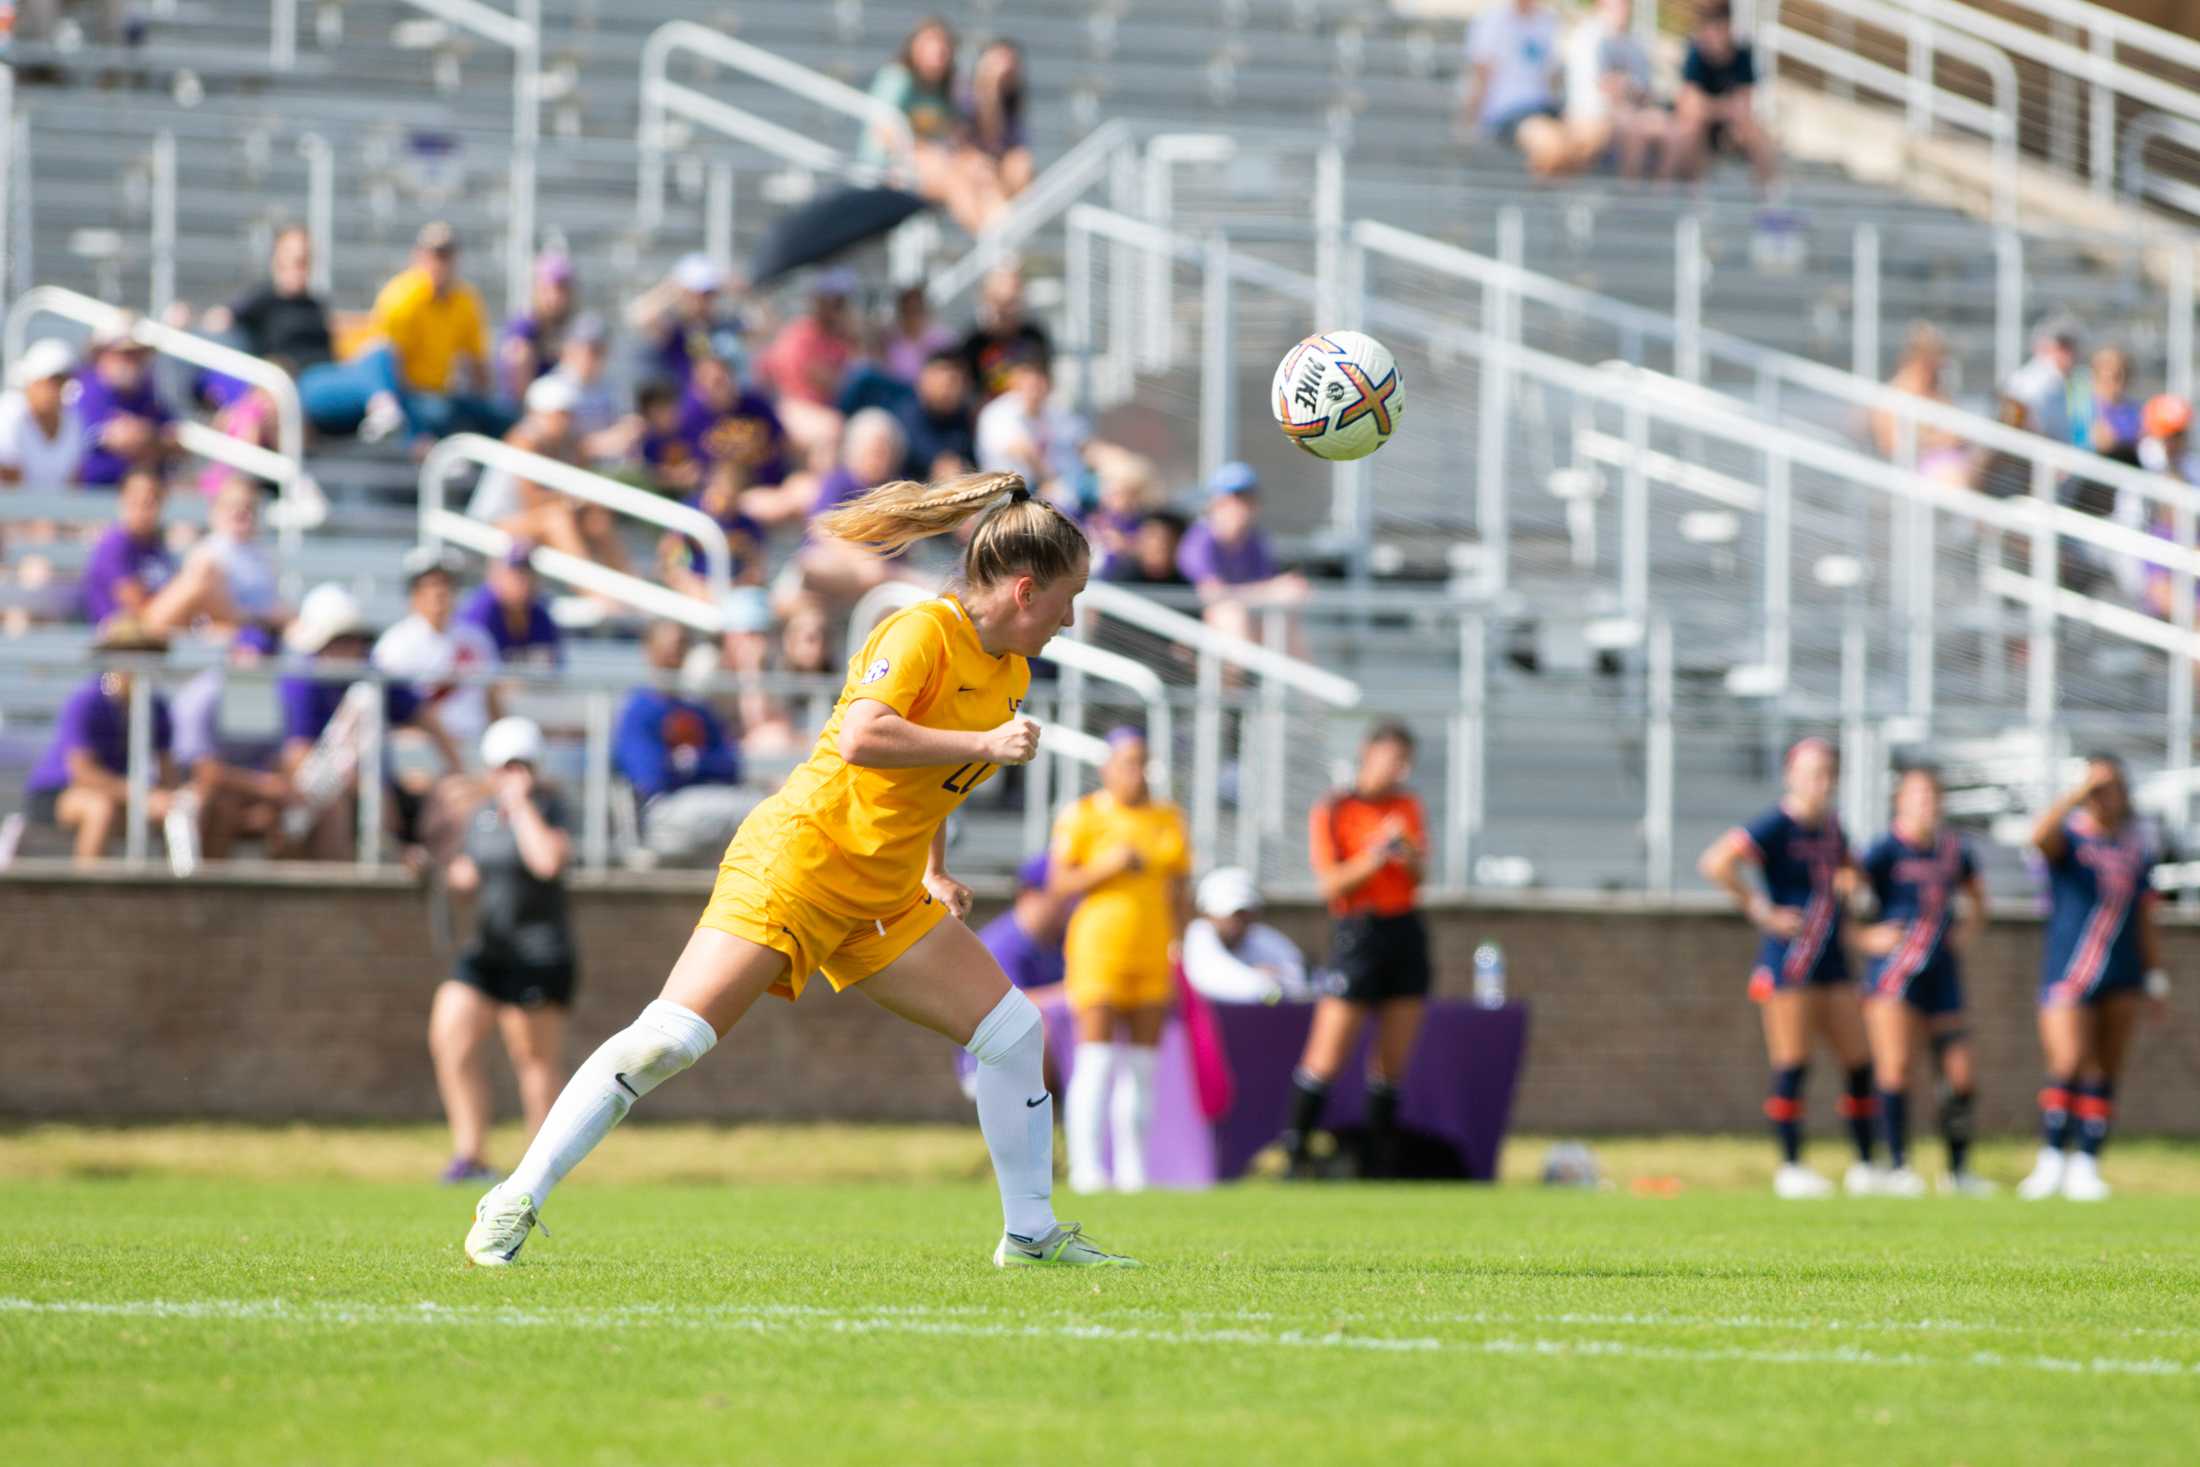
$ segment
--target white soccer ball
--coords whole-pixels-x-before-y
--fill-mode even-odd
[[[1274,415],[1283,432],[1304,451],[1328,460],[1355,460],[1373,453],[1392,437],[1405,400],[1393,353],[1372,337],[1353,331],[1334,331],[1308,336],[1287,352],[1274,375],[1271,398]]]

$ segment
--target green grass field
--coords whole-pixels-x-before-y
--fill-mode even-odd
[[[1758,1146],[1687,1143],[1604,1148],[1623,1184],[1609,1190],[1261,1185],[1070,1204],[1101,1240],[1149,1263],[1137,1274],[998,1273],[987,1264],[997,1206],[958,1137],[781,1132],[782,1143],[636,1128],[612,1141],[599,1176],[561,1189],[521,1268],[467,1270],[457,1248],[473,1194],[378,1177],[397,1157],[434,1159],[432,1133],[42,1132],[0,1137],[0,1461],[15,1463],[595,1463],[1374,1462],[2191,1463],[2200,1457],[2200,1170],[2192,1149],[2132,1146],[2124,1171],[2139,1183],[2107,1205],[1875,1200],[1788,1205],[1727,1181]],[[731,1175],[806,1157],[805,1181],[650,1181],[711,1173],[699,1154],[749,1156]],[[1679,1177],[1679,1195],[1643,1195],[1624,1183],[1627,1173]],[[847,1182],[866,1154],[894,1180]],[[1990,1155],[2005,1176],[2019,1150]]]

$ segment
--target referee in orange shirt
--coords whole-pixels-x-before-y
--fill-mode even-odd
[[[1403,723],[1376,723],[1364,739],[1355,784],[1316,805],[1310,819],[1310,855],[1316,881],[1335,918],[1328,989],[1318,1005],[1295,1078],[1292,1122],[1282,1141],[1295,1176],[1309,1169],[1309,1140],[1320,1119],[1332,1079],[1355,1049],[1371,1016],[1377,1028],[1367,1076],[1367,1146],[1362,1172],[1385,1177],[1397,1171],[1397,1100],[1421,1024],[1432,975],[1427,932],[1416,902],[1427,849],[1425,820],[1419,799],[1403,785],[1410,773],[1415,741]]]

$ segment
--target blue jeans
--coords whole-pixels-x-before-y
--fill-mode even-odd
[[[476,432],[499,438],[516,422],[516,414],[485,397],[466,394],[433,394],[401,387],[393,351],[383,345],[347,362],[322,364],[308,369],[297,378],[304,412],[318,431],[346,435],[357,431],[375,394],[386,392],[396,397],[411,435],[438,438],[460,432]]]

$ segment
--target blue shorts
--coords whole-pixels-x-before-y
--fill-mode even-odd
[[[1905,978],[1887,973],[1888,960],[1875,961],[1870,972],[1866,996],[1872,998],[1900,998],[1927,1018],[1962,1012],[1964,1005],[1958,966],[1954,958],[1942,953]]]
[[[2144,972],[2135,965],[2123,967],[2110,964],[2092,984],[2080,987],[2063,981],[2066,964],[2056,963],[2049,965],[2042,978],[2038,1000],[2040,1008],[2090,1007],[2119,994],[2144,991]]]
[[[1768,937],[1762,941],[1756,965],[1750,976],[1749,993],[1754,1001],[1763,1002],[1775,992],[1847,983],[1851,976],[1837,929],[1825,934],[1815,961],[1799,976],[1790,976],[1789,941]]]

